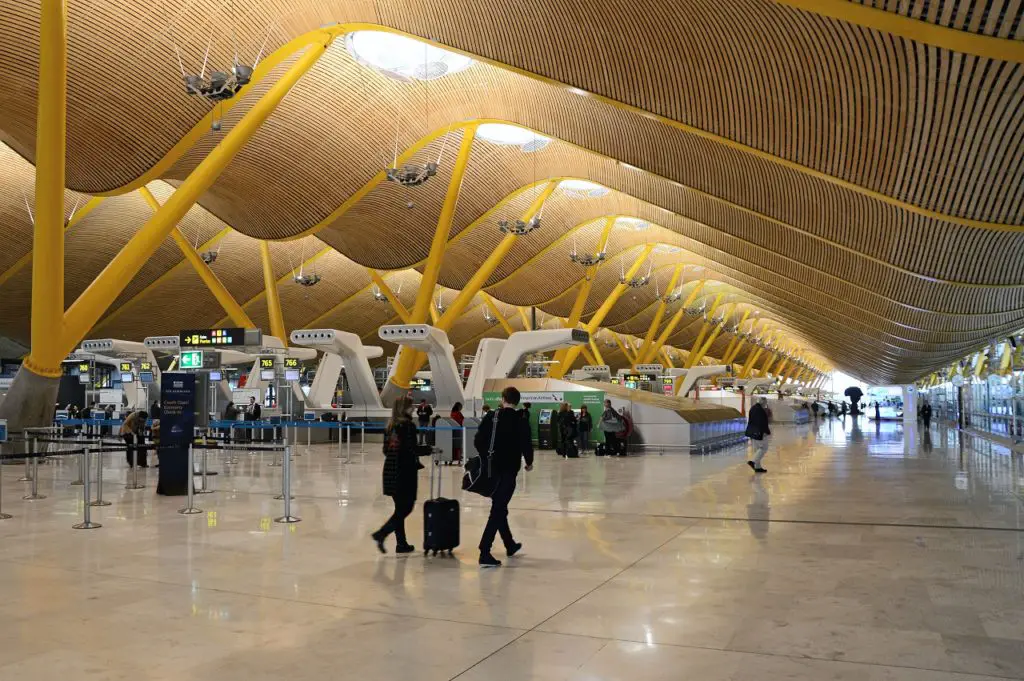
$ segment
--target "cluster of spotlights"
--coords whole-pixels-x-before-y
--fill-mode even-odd
[[[648,275],[641,277],[635,277],[628,279],[624,277],[620,277],[620,284],[623,284],[631,288],[637,289],[648,285],[652,278]]]
[[[522,236],[540,228],[541,222],[539,217],[534,217],[528,221],[518,220],[514,223],[504,220],[498,222],[499,231],[505,234],[513,234],[517,236]]]
[[[302,286],[309,287],[316,286],[321,280],[321,276],[318,274],[312,273],[314,274],[299,274],[294,276],[294,282]]]
[[[569,255],[570,261],[585,267],[589,267],[603,262],[606,258],[606,253],[602,251],[592,255],[590,253],[581,255],[574,251]]]
[[[251,81],[253,71],[252,67],[236,61],[230,71],[212,71],[209,76],[205,76],[205,70],[199,74],[188,74],[183,77],[187,94],[195,96],[200,96],[215,102],[223,101],[231,98]]]
[[[214,263],[217,259],[218,255],[218,251],[212,250],[201,252],[200,256],[205,264],[210,265]]]
[[[431,177],[436,175],[439,165],[435,162],[429,162],[423,165],[417,164],[407,164],[400,167],[390,167],[385,169],[386,177],[388,181],[396,182],[400,185],[410,187],[422,185]]]

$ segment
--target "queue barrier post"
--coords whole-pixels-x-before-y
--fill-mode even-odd
[[[194,479],[195,469],[194,450],[190,442],[188,453],[188,467],[187,490],[187,506],[178,510],[178,514],[189,515],[202,513],[202,509],[196,508],[194,504],[195,498],[195,492]]]
[[[138,453],[137,444],[135,445],[129,445],[131,452],[131,470],[130,481],[125,484],[125,489],[136,490],[144,488],[144,485],[140,484],[138,480]]]
[[[24,459],[25,468],[23,476],[18,479],[18,482],[30,482],[33,478],[30,470],[29,451],[30,441],[27,437],[24,442],[25,452],[25,461]],[[36,449],[33,445],[32,450]]]
[[[4,520],[13,518],[14,517],[10,514],[2,512],[2,490],[3,486],[2,475],[3,466],[0,464],[0,520]]]
[[[203,441],[204,446],[201,457],[201,468],[200,472],[202,483],[201,489],[195,491],[196,494],[206,494],[211,493],[214,491],[208,488],[208,481],[207,472],[208,458],[206,445],[208,444],[208,440],[204,436]]]
[[[92,522],[91,517],[91,511],[92,505],[91,501],[90,476],[88,473],[88,462],[90,451],[89,446],[84,446],[82,453],[82,460],[86,468],[83,483],[83,522],[72,525],[73,529],[96,529],[102,527],[101,524]]]
[[[79,435],[77,438],[77,443],[82,451],[78,455],[78,478],[70,483],[68,484],[71,486],[79,486],[84,485],[83,476],[84,478],[84,467],[85,445],[84,439]]]
[[[39,458],[38,451],[38,438],[33,436],[32,443],[32,450],[34,454],[32,461],[32,473],[30,477],[31,486],[30,493],[21,498],[31,501],[45,499],[46,495],[38,494],[38,462]]]
[[[307,439],[305,453],[309,456],[311,449],[311,436],[312,426],[307,423],[306,427],[307,435]]]
[[[348,423],[346,423],[346,461],[351,461],[351,425]]]
[[[278,523],[297,523],[302,519],[291,515],[291,483],[290,474],[291,446],[286,435],[284,442],[283,466],[282,475],[282,494],[284,505],[284,515],[273,520]]]
[[[360,447],[358,453],[365,456],[365,440],[366,422],[360,422],[360,432],[361,436],[360,441]]]
[[[90,505],[96,507],[110,506],[112,502],[103,500],[103,473],[104,453],[101,446],[95,453],[96,457],[97,499],[88,503]]]

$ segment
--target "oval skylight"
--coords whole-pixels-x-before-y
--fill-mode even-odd
[[[385,74],[403,80],[430,80],[465,70],[474,63],[471,58],[435,47],[423,42],[397,34],[380,31],[357,31],[346,35],[346,46],[350,53],[356,60]]]
[[[617,226],[620,224],[635,231],[642,231],[650,227],[650,223],[641,219],[632,217],[619,217],[616,221]]]
[[[562,180],[558,186],[569,195],[579,198],[594,198],[603,196],[609,194],[609,189],[599,184],[584,180],[576,179]]]
[[[518,126],[496,123],[486,123],[477,127],[476,137],[498,145],[518,146],[526,153],[542,150],[551,142],[550,138],[537,134],[533,131]]]

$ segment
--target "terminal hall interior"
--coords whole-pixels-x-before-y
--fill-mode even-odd
[[[430,680],[783,679],[902,681],[1024,678],[1024,2],[1020,0],[691,0],[470,2],[466,0],[5,0],[0,6],[0,601],[0,679],[426,679]]]

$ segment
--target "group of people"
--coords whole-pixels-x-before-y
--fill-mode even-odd
[[[500,536],[508,556],[513,556],[521,550],[522,544],[515,541],[508,523],[508,506],[515,492],[517,477],[524,461],[526,471],[532,471],[534,456],[528,408],[518,409],[521,393],[511,386],[502,391],[499,409],[486,411],[476,435],[474,445],[478,451],[489,451],[493,437],[492,472],[495,481],[489,516],[479,543],[479,563],[481,567],[499,567],[502,563],[492,555],[493,542]],[[392,533],[396,539],[396,553],[405,554],[416,550],[408,541],[404,521],[413,511],[417,497],[418,471],[423,467],[418,458],[431,454],[430,446],[422,441],[416,424],[421,422],[421,409],[417,407],[415,423],[413,402],[408,396],[395,400],[390,420],[385,429],[383,451],[385,458],[382,473],[383,494],[392,498],[394,506],[393,514],[372,536],[379,552],[386,553],[385,542]]]

